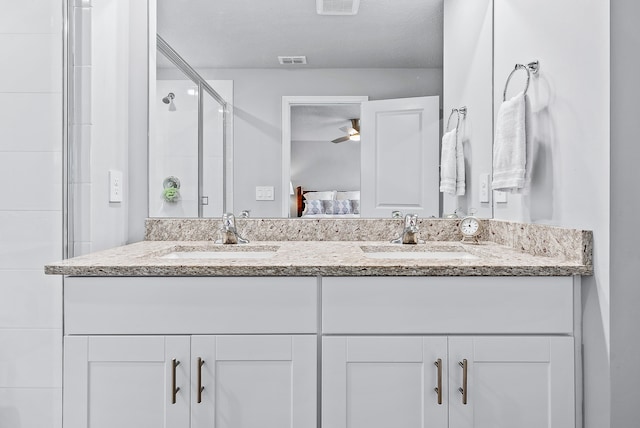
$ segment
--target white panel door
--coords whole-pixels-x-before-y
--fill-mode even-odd
[[[447,337],[324,337],[322,355],[322,428],[447,428]],[[441,384],[442,398],[441,402],[435,389],[438,385],[438,367],[434,364],[440,358],[442,362]]]
[[[75,336],[65,338],[64,402],[63,416],[65,428],[184,428],[189,426],[189,337],[183,336],[164,337],[160,336]],[[174,366],[173,359],[180,363],[175,366],[175,386],[173,382]],[[174,385],[177,392],[173,403]]]
[[[416,213],[423,217],[439,216],[439,195],[438,191],[439,163],[439,126],[440,120],[438,96],[422,97],[362,102],[361,137],[361,216],[366,217],[390,217],[392,211],[399,210],[405,213]]]
[[[316,428],[317,418],[317,339],[315,335],[271,336],[192,336],[192,428]],[[205,360],[199,374],[197,368],[199,361]],[[203,389],[200,401],[197,394],[199,387]]]
[[[449,337],[449,411],[450,428],[575,428],[575,419],[573,337]],[[464,396],[458,389],[463,387],[464,381],[463,367],[459,364],[467,360],[467,403],[463,403]]]

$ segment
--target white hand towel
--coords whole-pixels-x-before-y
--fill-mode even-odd
[[[459,139],[455,128],[456,138],[456,195],[461,196],[465,195],[465,161],[463,148],[463,144],[460,137]]]
[[[525,104],[525,94],[522,92],[501,104],[499,111],[496,126],[496,132],[493,150],[493,174],[492,189],[502,191],[523,188],[525,183],[526,153]]]
[[[457,177],[456,173],[457,165],[457,152],[456,148],[457,142],[457,132],[455,128],[452,130],[447,132],[443,135],[442,142],[441,160],[440,169],[441,180],[440,183],[440,192],[446,193],[454,195],[456,192],[456,181]]]

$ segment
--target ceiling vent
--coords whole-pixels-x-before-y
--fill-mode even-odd
[[[360,0],[316,0],[317,13],[321,15],[356,15],[358,12]]]
[[[306,56],[278,56],[278,60],[281,65],[302,65],[307,64],[307,61]]]

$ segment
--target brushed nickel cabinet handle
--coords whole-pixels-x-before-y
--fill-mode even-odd
[[[463,371],[463,375],[462,386],[458,390],[462,395],[462,404],[465,405],[467,404],[467,392],[468,394],[467,388],[468,364],[467,359],[463,359],[459,364],[462,367]]]
[[[176,372],[177,366],[181,365],[179,361],[174,358],[173,360],[172,358],[172,404],[176,403],[177,394],[180,390],[180,388],[176,386]]]
[[[437,368],[437,385],[434,389],[437,394],[437,401],[440,406],[442,403],[442,359],[438,358],[434,363],[434,364]]]
[[[205,388],[202,385],[202,366],[204,365],[205,361],[200,357],[198,357],[197,360],[197,403],[201,403],[202,401],[202,393]]]

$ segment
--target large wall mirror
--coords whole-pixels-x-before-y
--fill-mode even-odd
[[[407,189],[429,189],[429,208],[419,212],[428,217],[474,208],[483,218],[492,216],[491,204],[478,199],[478,177],[491,171],[492,93],[492,0],[371,0],[335,2],[308,0],[276,0],[265,2],[250,0],[154,0],[150,6],[149,161],[149,217],[217,217],[225,211],[248,211],[252,217],[299,217],[298,191],[337,191],[355,200],[356,191],[362,193],[363,216],[384,217],[388,212],[366,210],[373,199],[399,193],[389,183],[397,177]],[[465,196],[443,195],[438,191],[440,139],[451,109],[465,105],[469,110],[458,130],[465,149],[467,183]],[[414,100],[426,100],[428,107],[418,115],[400,117],[390,109],[365,117],[359,99],[375,106],[378,101],[409,100],[408,109],[415,112]],[[377,149],[383,158],[369,158],[362,151],[370,149],[374,131],[389,135],[395,146]],[[430,148],[424,152],[415,149],[418,140],[409,129],[415,125]],[[399,198],[398,209],[412,212],[413,204],[401,202],[412,194],[409,190]],[[349,4],[358,7],[355,15],[339,8]]]

